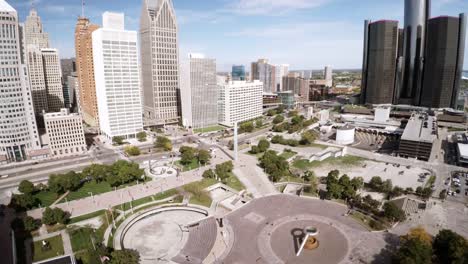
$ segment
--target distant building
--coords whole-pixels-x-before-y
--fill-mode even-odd
[[[99,126],[98,113],[98,108],[96,96],[96,89],[94,76],[93,57],[92,37],[92,33],[100,27],[91,23],[88,18],[79,17],[75,28],[75,41],[76,61],[77,73],[79,81],[79,93],[76,94],[79,96],[80,107],[83,118],[86,123],[91,126]]]
[[[243,65],[233,65],[232,67],[232,71],[231,76],[232,74],[232,80],[235,81],[245,81],[246,79],[246,75],[245,66]]]
[[[405,129],[401,137],[399,149],[399,156],[409,158],[416,158],[420,160],[428,161],[431,155],[432,148],[433,144],[437,137],[437,122],[435,118],[424,113],[414,113],[411,117],[407,124]]]
[[[361,103],[366,104],[390,104],[394,102],[395,96],[395,87],[398,35],[398,21],[383,20],[370,23],[366,20],[365,25],[363,76],[361,92]]]
[[[427,29],[427,44],[421,102],[421,106],[436,108],[451,108],[456,109],[460,80],[462,76],[464,54],[463,50],[465,46],[466,17],[463,13],[458,17],[440,17],[429,19]]]
[[[326,67],[325,65],[324,74],[324,79],[328,81],[333,81],[333,71],[331,66],[327,65]]]
[[[65,86],[67,90],[64,94],[64,97],[66,93],[67,94],[70,104],[70,108],[79,113],[81,113],[81,111],[79,107],[80,105],[80,97],[78,96],[79,92],[79,80],[77,75],[76,72],[72,72],[67,78],[67,85]]]
[[[355,139],[355,132],[356,128],[352,126],[348,125],[345,125],[345,126],[337,128],[336,135],[336,143],[340,145],[348,145],[354,143]]]
[[[278,64],[280,65],[275,65],[275,80],[276,92],[279,92],[284,90],[283,85],[283,78],[288,75],[289,71],[289,65],[287,64]]]
[[[0,102],[0,160],[5,161],[22,161],[28,158],[28,152],[41,148],[34,112],[33,103],[29,84],[28,71],[25,65],[21,64],[21,50],[20,45],[18,15],[16,11],[5,0],[0,0],[0,26],[2,30],[0,37],[0,43],[4,43],[0,48],[0,87],[1,91]]]
[[[235,81],[220,85],[219,87],[218,114],[219,122],[224,125],[228,126],[232,126],[237,122],[241,122],[253,119],[262,116],[263,110],[262,98],[263,86],[262,82],[257,80],[252,82],[240,81]]]
[[[142,85],[144,120],[145,126],[161,126],[169,124],[175,124],[179,122],[181,112],[179,78],[179,61],[178,26],[175,11],[173,5],[172,0],[143,0],[143,5],[140,20],[140,28],[139,32]]]
[[[41,51],[44,68],[45,81],[47,92],[47,96],[48,112],[54,112],[61,111],[59,110],[65,106],[64,101],[62,79],[62,73],[60,65],[60,61],[58,51],[55,49],[42,49]]]
[[[66,85],[68,80],[67,78],[69,75],[70,77],[72,73],[76,72],[76,59],[74,58],[69,58],[67,59],[61,59],[60,61],[62,72],[63,81],[63,85]]]
[[[329,86],[327,86],[327,81],[325,80],[307,80],[309,81],[308,94],[308,101],[319,101],[326,100],[328,96]]]
[[[218,124],[218,89],[216,79],[216,63],[215,59],[206,58],[201,54],[189,54],[188,60],[181,62],[181,90],[182,112],[182,122],[185,127],[191,127],[195,129],[211,127]]]
[[[70,156],[84,154],[87,149],[83,126],[83,121],[80,115],[75,113],[70,113],[68,109],[61,109],[61,111],[56,113],[48,113],[44,115],[44,119],[46,131],[49,138],[49,147],[52,155],[58,157]]]
[[[276,72],[275,65],[269,64],[268,60],[266,59],[260,59],[256,62],[253,62],[251,68],[251,80],[253,81],[258,80],[263,83],[263,86],[264,92],[269,93],[273,93],[277,92],[276,81]]]
[[[280,98],[282,105],[289,109],[291,109],[295,108],[296,104],[295,96],[293,92],[294,91],[284,91],[282,92],[278,92],[278,97]]]
[[[296,95],[304,99],[304,100],[308,100],[309,89],[309,80],[303,79],[305,78],[300,77],[298,73],[289,73],[287,76],[283,77],[282,91],[291,91]]]
[[[143,120],[141,91],[139,65],[137,47],[137,31],[126,31],[124,28],[124,14],[105,12],[103,15],[103,27],[93,32],[92,36],[94,67],[96,91],[98,104],[99,126],[101,133],[110,139],[118,136],[126,138],[135,138],[137,133],[143,131]]]

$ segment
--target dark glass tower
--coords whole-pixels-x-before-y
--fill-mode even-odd
[[[364,52],[363,72],[361,98],[361,102],[367,104],[392,104],[395,96],[395,87],[399,30],[397,21],[383,20],[371,23],[368,21],[365,22]]]
[[[232,80],[243,81],[245,80],[246,75],[245,70],[245,66],[243,65],[233,65],[232,68]]]
[[[463,68],[463,59],[465,43],[466,21],[465,15],[461,13],[460,17],[441,17],[433,18],[428,21],[425,65],[423,87],[421,99],[421,105],[434,108],[455,108],[459,89],[459,83]]]

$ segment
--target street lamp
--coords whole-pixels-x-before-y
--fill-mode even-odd
[[[94,197],[92,192],[88,192],[88,194],[92,197],[93,203],[95,202]]]

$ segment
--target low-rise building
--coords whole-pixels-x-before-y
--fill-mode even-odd
[[[399,156],[410,158],[416,158],[420,160],[428,161],[430,157],[432,149],[433,144],[437,137],[437,122],[435,117],[430,116],[426,113],[413,113],[407,124],[405,129],[401,137],[399,149]]]
[[[467,166],[468,164],[468,144],[457,143],[457,149],[458,165],[461,166]]]
[[[58,157],[77,155],[85,153],[87,149],[82,121],[82,117],[78,114],[74,113],[70,113],[68,109],[61,109],[60,112],[44,114],[44,119],[46,131],[49,138],[49,145],[50,151],[53,156],[60,156]]]
[[[219,85],[218,117],[221,124],[228,126],[233,126],[236,122],[238,123],[254,119],[262,116],[263,106],[263,98],[262,94],[263,90],[263,83],[257,80],[252,82],[240,81],[233,81]]]

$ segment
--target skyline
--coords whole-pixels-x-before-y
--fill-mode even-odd
[[[322,69],[326,65],[330,65],[335,69],[360,69],[362,64],[363,25],[365,19],[377,20],[384,19],[400,20],[399,26],[402,27],[404,0],[395,1],[387,0],[378,2],[363,0],[358,7],[350,0],[238,0],[234,1],[220,0],[211,0],[195,4],[190,0],[173,0],[179,25],[180,41],[180,54],[184,55],[192,52],[203,53],[208,57],[217,58],[217,71],[230,71],[232,64],[243,64],[250,71],[250,63],[260,58],[268,58],[272,63],[279,64],[285,63],[290,64],[292,70]],[[64,2],[59,0],[35,0],[35,6],[43,22],[45,31],[49,33],[52,47],[59,49],[61,58],[74,57],[74,29],[77,18],[81,12],[81,0],[76,0]],[[125,13],[126,29],[138,31],[142,0],[132,0],[130,4],[123,0],[114,0],[110,9],[105,0],[97,0],[92,2],[88,1],[85,7],[85,16],[89,17],[93,23],[101,25],[101,16],[104,11],[121,12]],[[431,17],[442,15],[457,16],[462,12],[468,10],[468,2],[461,0],[433,0]],[[8,1],[19,13],[20,21],[23,23],[31,7],[30,1],[24,0]],[[465,55],[464,70],[468,69],[468,51]],[[468,50],[468,42],[464,50]]]

